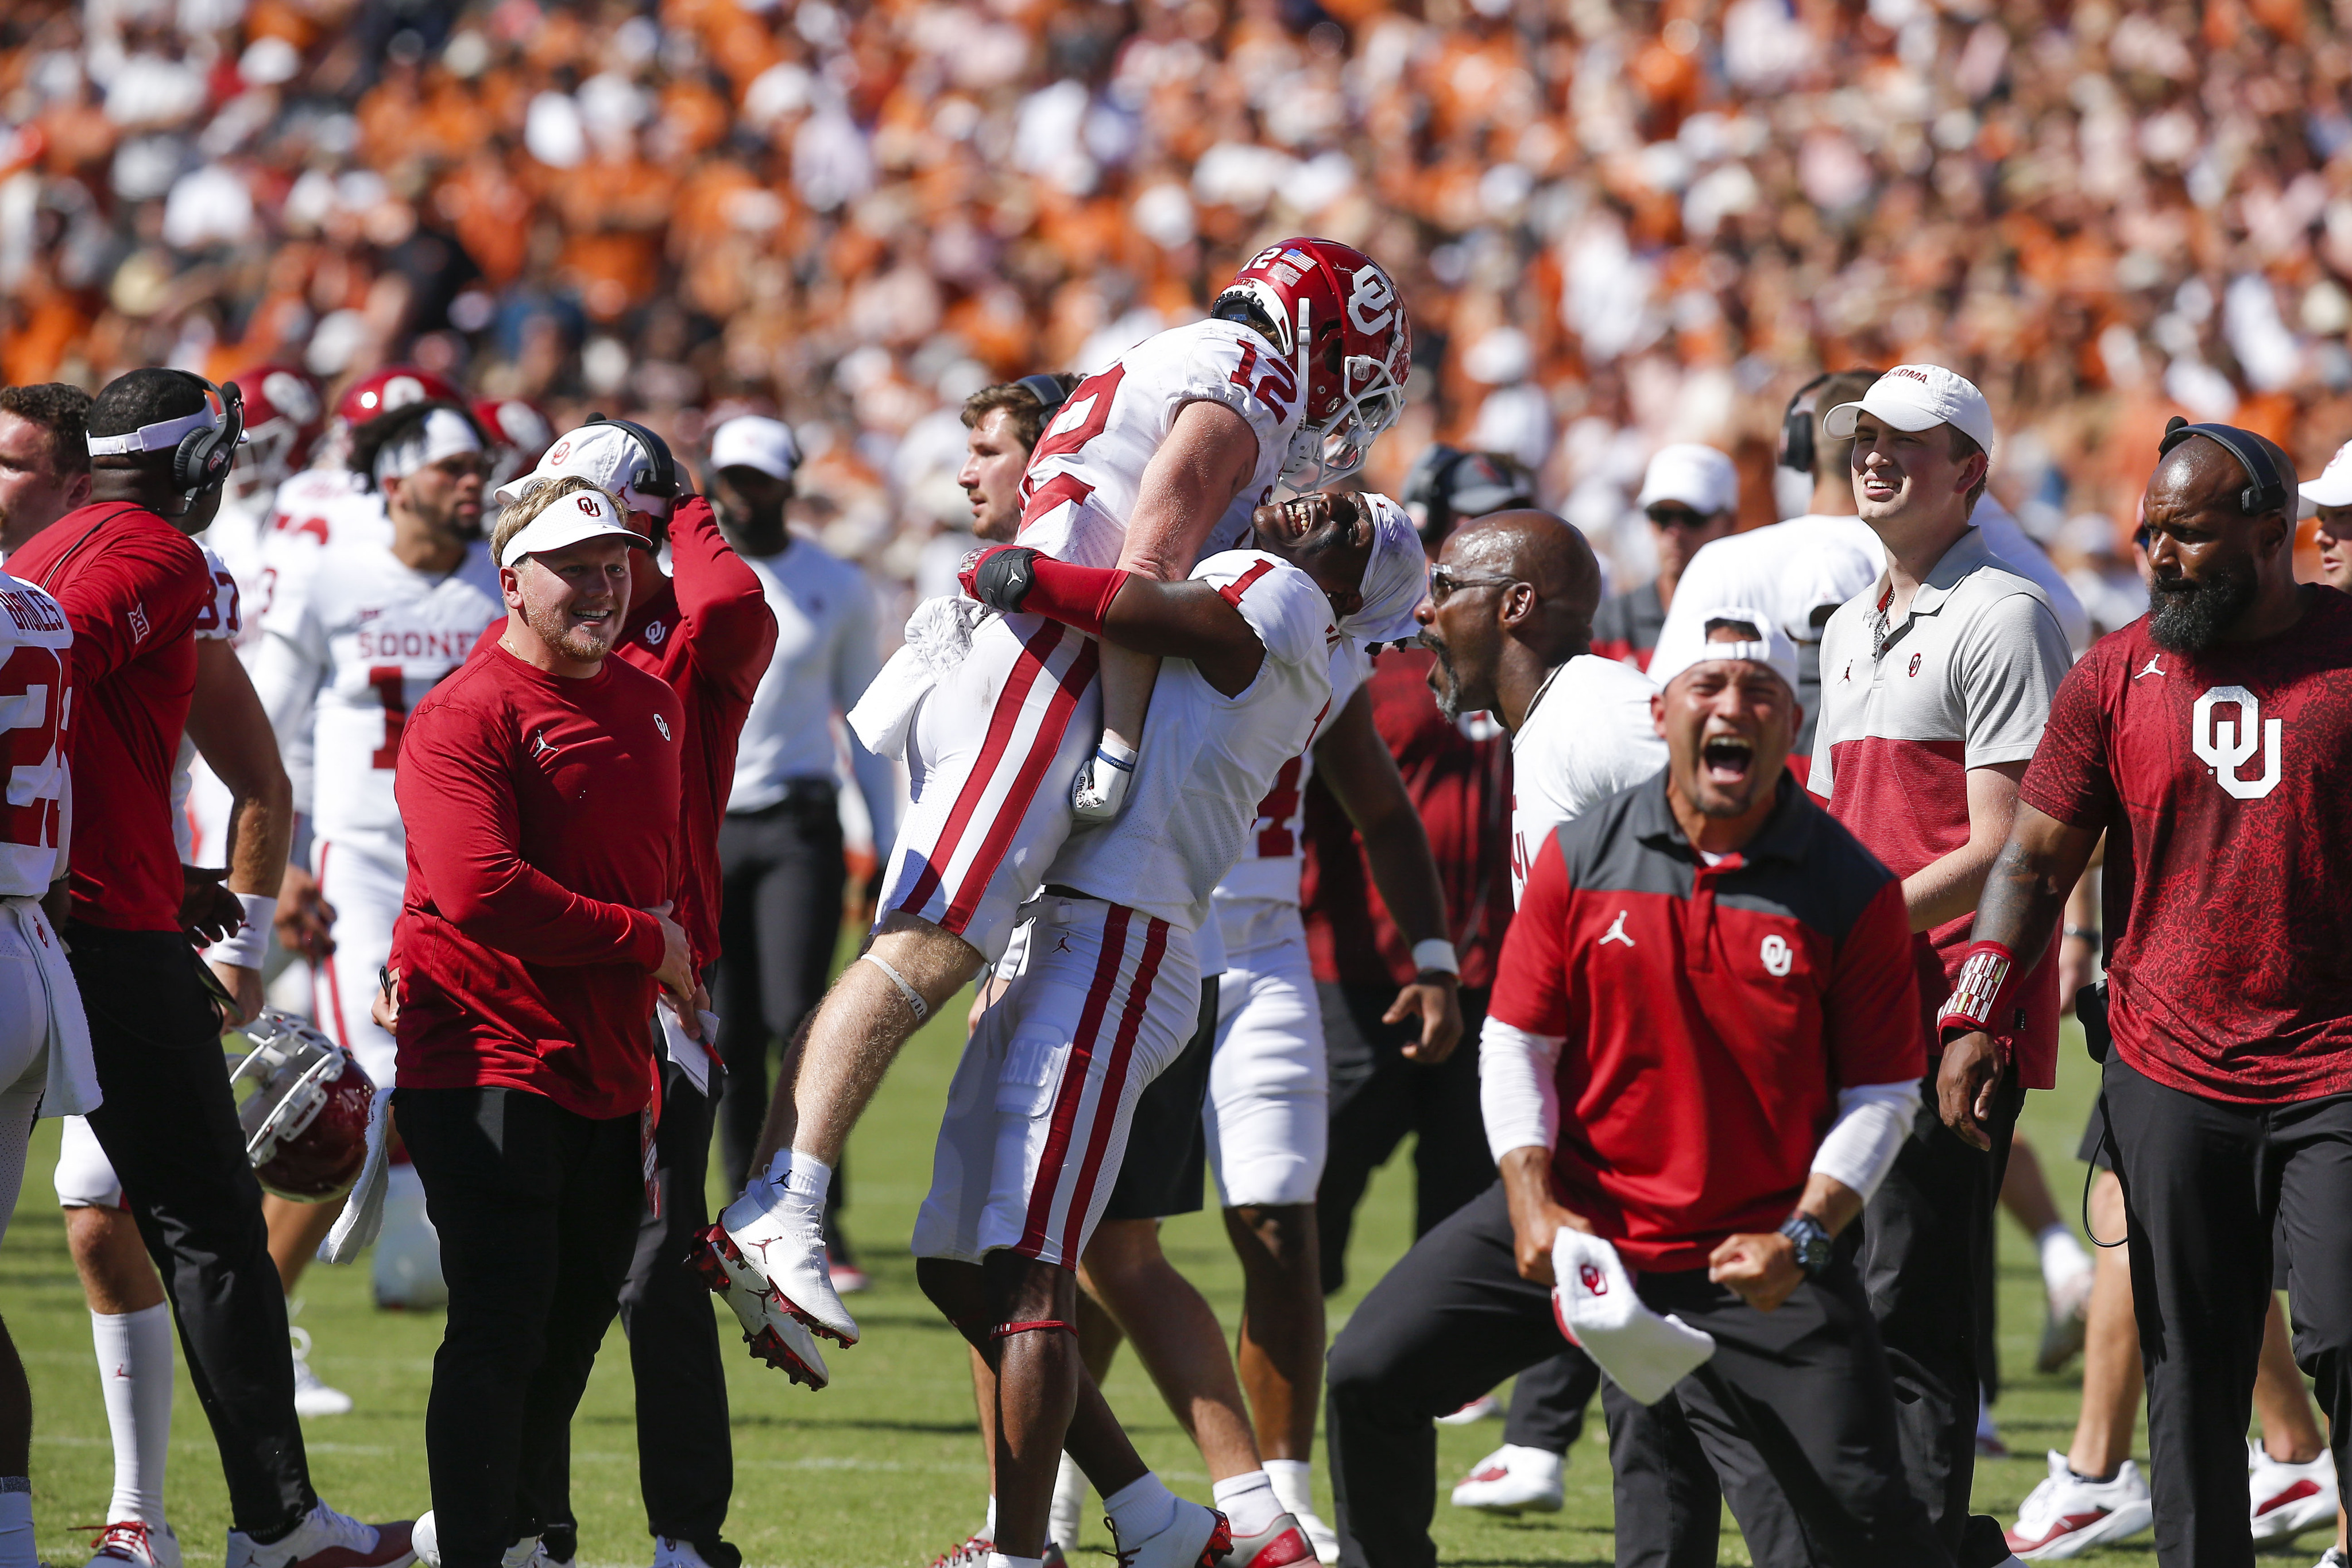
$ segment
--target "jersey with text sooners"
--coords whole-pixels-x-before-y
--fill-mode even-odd
[[[1241,612],[1265,648],[1261,668],[1248,688],[1230,698],[1213,689],[1189,660],[1166,659],[1152,694],[1136,776],[1118,818],[1074,832],[1045,873],[1045,883],[1065,885],[1196,931],[1210,915],[1212,893],[1239,858],[1254,819],[1280,769],[1305,749],[1331,703],[1330,651],[1339,635],[1328,597],[1304,571],[1268,554],[1229,550],[1202,560],[1190,577],[1209,583]]]
[[[1646,674],[1631,665],[1591,653],[1572,658],[1559,667],[1513,738],[1511,873],[1514,906],[1519,904],[1533,858],[1555,829],[1579,817],[1596,803],[1657,773],[1666,764],[1666,748],[1652,719],[1650,698],[1656,688]]]
[[[307,570],[282,570],[260,624],[269,643],[257,662],[257,685],[280,735],[307,727],[314,738],[313,826],[317,835],[397,864],[404,854],[404,837],[393,788],[394,765],[408,714],[438,681],[463,664],[485,627],[507,615],[496,573],[484,545],[470,546],[460,567],[444,575],[414,570],[380,545],[334,544],[313,556]]]
[[[1312,744],[1280,767],[1245,835],[1241,857],[1216,887],[1219,899],[1265,899],[1294,905],[1298,903],[1303,856],[1303,821],[1307,788],[1315,774]],[[1371,662],[1360,644],[1344,638],[1331,649],[1328,669],[1331,689],[1328,710],[1313,738],[1318,739],[1370,676]]]
[[[64,816],[67,774],[63,737],[70,708],[72,632],[61,606],[39,589],[0,571],[0,897],[41,897],[65,869],[68,827]]]
[[[2352,597],[2306,585],[2302,619],[2280,635],[2185,655],[2155,644],[2146,617],[2101,640],[2059,686],[2042,744],[2020,787],[2022,800],[2076,828],[2107,830],[2105,888],[2110,1021],[2117,1049],[2147,1077],[2189,1093],[2253,1104],[2352,1092]]]
[[[1075,564],[1108,569],[1117,562],[1146,468],[1170,434],[1181,408],[1198,400],[1221,403],[1244,417],[1257,438],[1256,462],[1251,478],[1206,538],[1202,557],[1235,548],[1249,535],[1252,510],[1270,498],[1301,419],[1301,393],[1291,368],[1255,329],[1234,322],[1202,320],[1158,333],[1077,386],[1042,434],[1023,479],[1024,507],[1019,542]]]

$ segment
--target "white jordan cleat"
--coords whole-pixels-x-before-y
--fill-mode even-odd
[[[714,1230],[723,1232],[747,1267],[777,1291],[789,1310],[813,1331],[846,1347],[856,1343],[860,1333],[830,1280],[819,1211],[792,1201],[773,1179],[755,1176],[742,1195],[723,1212]]]
[[[829,1385],[829,1373],[811,1328],[763,1276],[749,1265],[721,1224],[706,1229],[689,1261],[711,1290],[735,1312],[752,1355],[816,1391]]]
[[[2273,1459],[2257,1444],[2249,1444],[2250,1516],[2252,1537],[2256,1545],[2285,1542],[2335,1520],[2337,1509],[2338,1490],[2332,1453],[2324,1448],[2315,1459],[2302,1464]]]
[[[2089,1479],[2070,1471],[2066,1455],[2053,1450],[2047,1455],[2049,1473],[2023,1500],[2016,1525],[2005,1532],[2007,1543],[2015,1556],[2029,1562],[2071,1559],[2097,1546],[2112,1544],[2148,1529],[2153,1520],[2149,1490],[2134,1462],[2124,1460],[2115,1476],[2105,1480]]]
[[[1503,1515],[1515,1515],[1524,1512],[1558,1512],[1563,1507],[1562,1456],[1532,1447],[1507,1444],[1475,1464],[1450,1496],[1454,1506]]]
[[[341,1515],[321,1500],[288,1536],[271,1543],[257,1543],[245,1532],[232,1529],[226,1536],[226,1568],[404,1568],[417,1557],[413,1545],[413,1521],[373,1525]]]
[[[1131,1543],[1119,1538],[1115,1521],[1109,1521],[1117,1546],[1113,1554],[1119,1568],[1213,1568],[1234,1549],[1231,1528],[1224,1513],[1180,1498],[1171,1522],[1156,1533]]]
[[[182,1568],[182,1553],[175,1533],[167,1522],[149,1523],[136,1519],[110,1522],[103,1528],[86,1568]]]

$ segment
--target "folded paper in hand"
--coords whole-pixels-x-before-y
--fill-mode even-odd
[[[1674,1315],[1659,1315],[1641,1301],[1616,1249],[1605,1239],[1564,1228],[1557,1233],[1554,1249],[1555,1286],[1553,1295],[1556,1322],[1622,1390],[1645,1406],[1661,1401],[1680,1380],[1712,1356],[1717,1343],[1711,1335],[1689,1327]]]
[[[698,1092],[709,1097],[714,1065],[718,1061],[716,1047],[719,1020],[715,1014],[706,1009],[697,1011],[702,1035],[700,1041],[686,1035],[677,1014],[665,1003],[656,1007],[656,1014],[663,1035],[668,1059],[681,1067]]]

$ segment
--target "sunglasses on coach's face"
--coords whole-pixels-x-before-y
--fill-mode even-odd
[[[1654,525],[1662,528],[1700,528],[1708,525],[1712,518],[1685,507],[1660,505],[1649,508],[1645,514]]]
[[[1471,578],[1457,577],[1447,568],[1436,567],[1430,573],[1430,599],[1433,606],[1442,606],[1458,590],[1487,586],[1510,586],[1518,584],[1522,580],[1503,576]]]

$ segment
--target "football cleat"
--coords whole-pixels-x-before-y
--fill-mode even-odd
[[[2345,1548],[2341,1546],[2330,1546],[2314,1568],[2352,1568],[2352,1558],[2348,1558]]]
[[[2320,1525],[2333,1522],[2337,1511],[2338,1490],[2332,1455],[2326,1448],[2313,1460],[2300,1464],[2273,1459],[2257,1445],[2249,1444],[2250,1518],[2252,1541],[2257,1545],[2286,1542]]]
[[[1452,1493],[1452,1505],[1507,1516],[1528,1512],[1558,1512],[1563,1507],[1562,1457],[1537,1448],[1507,1443],[1475,1465]]]
[[[752,1355],[814,1390],[822,1390],[831,1380],[814,1333],[761,1274],[749,1266],[722,1224],[706,1228],[689,1262],[714,1292],[722,1296],[737,1316]]]
[[[290,1326],[291,1352],[294,1378],[294,1403],[298,1415],[307,1418],[347,1415],[354,1406],[351,1396],[326,1384],[306,1360],[312,1340],[305,1328]]]
[[[1217,1568],[1234,1547],[1230,1527],[1224,1513],[1182,1499],[1177,1499],[1171,1521],[1156,1533],[1131,1543],[1119,1539],[1115,1521],[1107,1519],[1117,1544],[1112,1554],[1118,1568]]]
[[[2136,1465],[2126,1459],[2111,1480],[2091,1480],[2071,1473],[2065,1455],[2053,1450],[2048,1455],[2049,1474],[2023,1500],[2016,1526],[2004,1532],[2008,1546],[2020,1558],[2032,1562],[2070,1559],[2095,1547],[2125,1540],[2151,1527],[2152,1509],[2149,1491]]]
[[[1312,1543],[1297,1519],[1288,1512],[1278,1514],[1264,1531],[1251,1537],[1233,1537],[1229,1554],[1223,1559],[1218,1568],[1287,1568],[1318,1561]]]
[[[930,1568],[985,1568],[988,1558],[997,1551],[994,1542],[984,1535],[976,1533],[932,1561]],[[1042,1568],[1067,1568],[1066,1559],[1061,1544],[1049,1540],[1041,1557]]]
[[[175,1533],[169,1523],[128,1520],[107,1523],[99,1533],[86,1568],[182,1568],[182,1553]]]
[[[817,1216],[791,1201],[773,1179],[755,1176],[740,1197],[723,1212],[715,1229],[725,1232],[742,1264],[776,1290],[787,1309],[813,1331],[846,1347],[856,1344],[859,1336],[857,1326],[840,1301],[826,1270],[826,1250]]]
[[[257,1543],[242,1531],[228,1531],[224,1568],[402,1568],[417,1558],[412,1541],[413,1521],[370,1525],[340,1514],[321,1500],[284,1539],[266,1544]]]
[[[1490,1393],[1472,1400],[1454,1412],[1433,1418],[1442,1426],[1467,1426],[1484,1420],[1500,1417],[1504,1414],[1501,1403]]]

